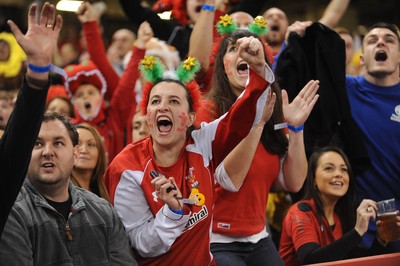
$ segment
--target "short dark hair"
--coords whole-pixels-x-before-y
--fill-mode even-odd
[[[70,121],[70,120],[61,114],[56,112],[50,112],[44,114],[42,122],[46,122],[51,121],[58,120],[63,123],[68,132],[69,135],[73,145],[74,146],[78,145],[79,135],[75,127]]]
[[[365,35],[366,35],[372,30],[376,28],[384,28],[388,29],[394,33],[400,43],[400,32],[398,27],[394,24],[383,22],[377,22],[370,27]]]

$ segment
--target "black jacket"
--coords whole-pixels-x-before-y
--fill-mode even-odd
[[[320,87],[318,92],[320,97],[309,117],[305,125],[304,137],[307,155],[310,155],[313,149],[331,144],[339,146],[343,148],[349,158],[355,172],[363,171],[369,164],[369,159],[365,148],[360,139],[361,134],[351,118],[351,112],[346,89],[345,70],[345,49],[344,42],[337,33],[324,25],[320,23],[314,23],[307,28],[304,36],[300,37],[295,33],[291,33],[289,37],[289,44],[279,57],[276,70],[277,81],[282,88],[287,90],[290,101],[294,99],[300,90],[312,79],[320,81]]]
[[[0,178],[1,182],[0,189],[0,237],[9,213],[20,190],[26,175],[34,145],[36,141],[41,125],[43,114],[45,110],[47,91],[49,85],[42,89],[35,89],[28,87],[25,78],[18,96],[12,113],[10,117],[3,136],[0,140],[0,169],[1,173]]]

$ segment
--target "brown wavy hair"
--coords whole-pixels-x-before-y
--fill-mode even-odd
[[[252,36],[260,40],[262,44],[266,43],[257,35],[248,31],[248,30],[239,29],[232,32],[227,35],[222,39],[215,59],[214,74],[213,80],[214,80],[213,88],[208,96],[215,101],[217,108],[218,116],[220,116],[227,112],[236,100],[237,96],[233,92],[230,86],[223,62],[223,59],[226,53],[227,47],[231,44],[236,43],[237,40],[243,37],[248,37]],[[284,116],[283,116],[281,91],[276,81],[270,85],[273,92],[276,94],[276,101],[273,113],[271,117],[264,127],[261,138],[261,141],[264,147],[272,154],[284,155],[286,153],[288,145],[288,140],[283,130],[274,130],[274,124],[284,123]],[[265,62],[271,67],[267,56],[268,52],[265,51],[265,44],[264,47]]]
[[[85,123],[75,125],[76,129],[85,129],[91,132],[94,137],[98,151],[98,157],[96,165],[93,171],[91,180],[90,185],[90,191],[103,198],[110,202],[109,195],[105,186],[103,176],[106,170],[107,164],[106,150],[101,136],[98,131],[94,127],[90,125]],[[71,176],[71,181],[77,186],[81,187],[77,178],[75,177],[73,172]]]

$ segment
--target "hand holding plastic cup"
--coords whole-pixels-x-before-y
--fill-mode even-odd
[[[378,220],[377,225],[377,237],[383,246],[386,246],[388,242],[391,242],[400,239],[400,228],[397,224],[396,217],[398,215],[398,211],[396,210],[395,199],[394,198],[386,200],[377,202],[377,216]]]

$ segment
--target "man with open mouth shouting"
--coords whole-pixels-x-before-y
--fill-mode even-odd
[[[395,25],[384,23],[375,23],[365,36],[362,45],[361,64],[364,68],[364,75],[357,77],[347,76],[346,81],[352,116],[356,124],[362,133],[362,140],[367,150],[371,163],[371,168],[356,177],[359,200],[367,198],[377,201],[396,198],[396,209],[400,211],[400,194],[398,188],[400,184],[400,98],[400,86],[399,73],[400,57],[399,30]],[[371,248],[367,251],[367,255],[396,252],[400,252],[400,241],[391,242],[385,248],[377,242],[375,223],[370,223],[369,230],[364,238],[365,246]],[[397,214],[397,223],[400,231],[400,216]]]

